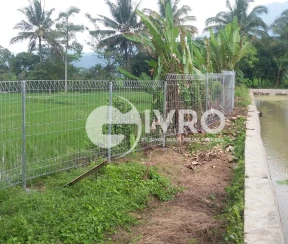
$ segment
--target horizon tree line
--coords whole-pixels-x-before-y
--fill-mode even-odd
[[[84,31],[85,27],[81,25],[74,24],[70,19],[75,15],[80,13],[80,9],[71,6],[67,11],[61,12],[57,19],[52,20],[52,15],[55,9],[45,10],[42,0],[30,0],[28,6],[19,10],[25,17],[22,21],[15,25],[15,29],[19,30],[19,34],[11,39],[11,44],[25,40],[29,40],[28,49],[29,53],[38,53],[40,64],[47,58],[57,59],[63,62],[64,66],[65,80],[68,80],[68,64],[80,57],[83,47],[77,40],[76,34]],[[136,61],[137,57],[151,55],[140,45],[126,38],[125,35],[133,33],[141,33],[149,38],[149,33],[136,13],[140,6],[140,2],[133,6],[132,0],[105,0],[110,12],[111,16],[96,15],[95,19],[91,14],[84,14],[94,25],[95,29],[89,31],[93,41],[89,43],[96,52],[111,53],[112,57],[118,56],[117,65],[120,65],[130,71],[133,71],[133,66]],[[268,27],[260,16],[263,14],[268,14],[268,9],[264,6],[256,6],[249,12],[250,0],[236,0],[233,6],[229,0],[226,0],[227,11],[220,12],[215,16],[207,19],[205,32],[212,30],[216,34],[228,24],[233,22],[234,17],[237,17],[240,28],[241,35],[245,36],[254,43],[253,48],[260,47],[256,42],[269,42],[269,49],[271,46],[271,52],[276,53],[273,57],[273,62],[278,69],[277,76],[277,83],[279,86],[285,76],[288,64],[287,60],[287,48],[286,41],[288,34],[287,10]],[[193,40],[202,46],[205,38],[194,38],[198,31],[197,27],[192,24],[197,18],[191,14],[192,8],[187,5],[180,5],[181,0],[157,0],[158,11],[154,11],[150,9],[144,9],[143,12],[147,15],[153,16],[155,20],[159,22],[167,17],[165,11],[167,4],[171,5],[172,18],[174,25],[180,28],[182,36],[188,33],[194,36]],[[247,62],[243,61],[243,67],[239,67],[239,70],[248,70],[247,66],[251,60]],[[6,63],[1,60],[5,55],[0,54],[0,65],[5,67]],[[268,30],[272,30],[275,35],[270,38],[268,34]],[[258,71],[251,76],[257,77],[257,73],[262,73]],[[254,59],[260,53],[258,49],[257,55],[254,55]]]

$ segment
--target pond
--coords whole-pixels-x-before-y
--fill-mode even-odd
[[[273,185],[278,202],[281,219],[286,243],[288,243],[288,97],[284,96],[255,96],[255,102],[258,109],[264,115],[260,118],[261,128],[261,132],[264,145],[267,152],[267,157]]]

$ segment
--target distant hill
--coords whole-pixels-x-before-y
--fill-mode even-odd
[[[268,15],[263,15],[262,17],[266,24],[269,26],[274,22],[274,20],[280,16],[284,10],[288,9],[288,0],[287,2],[281,3],[273,3],[264,5],[268,8]]]
[[[90,68],[102,62],[98,59],[96,54],[94,53],[84,53],[82,57],[79,61],[75,62],[74,63],[75,66],[81,68]]]

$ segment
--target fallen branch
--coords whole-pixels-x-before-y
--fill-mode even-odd
[[[67,184],[63,186],[65,187],[70,186],[71,186],[75,184],[85,178],[93,173],[97,172],[102,168],[108,164],[107,160],[106,162],[105,160],[104,162],[94,167],[88,171],[84,173]]]

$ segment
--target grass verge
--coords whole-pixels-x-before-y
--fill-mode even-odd
[[[223,216],[227,221],[227,230],[224,236],[224,240],[228,243],[235,243],[240,244],[244,243],[244,218],[245,196],[245,144],[246,132],[244,124],[245,124],[245,119],[241,118],[236,120],[236,129],[237,133],[236,139],[232,142],[235,149],[234,153],[237,160],[237,164],[234,169],[232,182],[230,186],[226,189],[227,193],[227,205]],[[251,102],[251,98],[249,94],[249,89],[245,86],[238,86],[235,91],[236,101],[236,106],[247,107]]]
[[[248,89],[245,85],[235,86],[235,95],[236,99],[235,104],[237,106],[243,107],[247,107],[251,102],[251,98],[249,92],[249,87]]]
[[[227,230],[224,236],[224,240],[228,243],[235,243],[240,244],[244,243],[244,205],[245,201],[244,198],[245,176],[245,163],[244,159],[245,151],[245,142],[246,132],[243,127],[244,119],[239,119],[236,121],[238,134],[235,140],[232,145],[233,145],[235,149],[234,153],[237,160],[237,164],[234,169],[232,182],[230,186],[226,189],[227,195],[227,205],[223,216],[227,221]]]
[[[103,243],[105,236],[113,233],[118,227],[127,228],[136,222],[136,218],[131,213],[146,207],[151,195],[162,201],[171,200],[178,191],[177,188],[172,187],[168,180],[160,176],[154,168],[150,169],[147,180],[145,176],[146,169],[143,165],[136,163],[127,163],[129,164],[108,165],[97,174],[86,179],[72,187],[64,188],[60,187],[76,176],[83,172],[84,168],[74,170],[69,173],[61,173],[36,181],[31,191],[27,193],[18,188],[3,190],[0,193],[0,237],[1,243],[95,243]]]

